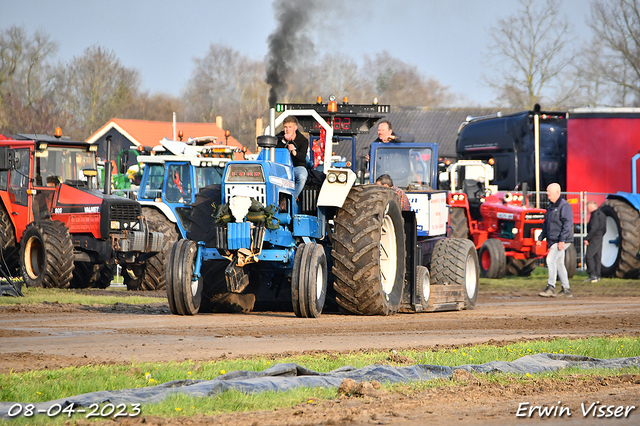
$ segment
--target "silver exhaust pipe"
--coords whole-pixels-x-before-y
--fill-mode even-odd
[[[270,134],[271,136],[275,136],[275,117],[276,113],[275,108],[270,108],[269,113],[269,124]],[[270,148],[269,153],[269,158],[271,162],[275,162],[275,150],[274,148]]]

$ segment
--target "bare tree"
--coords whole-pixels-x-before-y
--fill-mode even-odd
[[[455,96],[450,92],[448,87],[440,84],[437,80],[423,76],[416,67],[405,63],[399,59],[391,56],[387,51],[377,54],[373,59],[365,57],[365,71],[364,76],[373,87],[375,92],[382,102],[399,106],[418,106],[435,107],[450,104],[455,100]]]
[[[568,66],[572,63],[573,55],[568,49],[571,41],[570,28],[566,20],[559,16],[557,2],[547,0],[545,4],[535,7],[535,0],[521,0],[522,9],[515,15],[499,20],[498,25],[490,30],[491,43],[489,49],[490,65],[498,71],[496,78],[484,77],[487,84],[495,89],[498,103],[511,107],[531,109],[537,103],[542,103],[552,108],[563,104],[576,94],[578,87],[575,83],[565,87],[569,74]]]
[[[132,94],[130,101],[119,115],[121,118],[145,120],[160,121],[171,121],[173,112],[176,112],[178,117],[184,118],[185,104],[180,98],[174,96],[163,94],[150,94],[146,92]]]
[[[325,96],[333,94],[340,99],[346,96],[353,103],[370,103],[376,95],[374,89],[373,84],[365,77],[354,59],[342,54],[325,54],[319,65],[313,67],[317,69],[316,78],[316,87],[317,91],[316,96],[321,95]]]
[[[606,103],[623,106],[640,106],[640,10],[637,0],[598,0],[592,3],[590,20],[589,24],[594,31],[594,43],[600,44],[601,48],[597,56],[592,57],[591,66],[598,71],[596,75],[592,74],[586,77],[593,77],[588,81],[593,84],[602,84]]]
[[[574,75],[580,86],[580,92],[576,99],[576,105],[588,105],[592,107],[597,107],[609,104],[612,98],[613,88],[609,82],[607,64],[601,60],[604,54],[604,47],[602,41],[596,38],[582,51],[577,55],[576,59]]]
[[[59,101],[68,116],[69,127],[68,134],[75,139],[84,139],[109,120],[122,113],[137,92],[139,85],[139,72],[134,69],[124,67],[112,51],[108,51],[99,46],[93,46],[86,49],[82,56],[74,57],[69,64],[62,68],[59,75],[59,79],[62,89],[59,96]]]
[[[222,116],[224,120],[224,127],[232,133],[236,139],[245,145],[250,146],[255,138],[255,120],[259,117],[265,117],[268,111],[268,85],[264,82],[265,68],[263,62],[249,59],[231,48],[217,44],[212,44],[205,58],[195,58],[195,68],[188,82],[183,96],[186,102],[186,119],[201,122],[215,122],[216,116]]]
[[[55,69],[51,60],[57,50],[57,43],[50,41],[49,36],[40,31],[36,32],[32,38],[28,36],[24,28],[13,26],[0,33],[0,130],[7,133],[26,132],[51,132],[54,122],[59,122],[59,110],[53,101]]]

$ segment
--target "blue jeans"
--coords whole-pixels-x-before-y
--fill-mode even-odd
[[[555,288],[555,284],[558,277],[561,283],[562,288],[566,289],[570,289],[568,275],[565,265],[565,251],[572,243],[565,243],[563,251],[558,248],[558,243],[554,243],[549,249],[546,259],[549,274],[548,285]]]
[[[294,198],[298,198],[302,191],[305,185],[308,176],[308,172],[305,166],[297,166],[293,168],[294,173],[295,183]]]

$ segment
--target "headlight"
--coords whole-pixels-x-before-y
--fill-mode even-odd
[[[514,228],[511,230],[513,235],[516,235],[518,232],[518,228]]]
[[[513,197],[511,193],[508,193],[504,195],[504,201],[507,202],[511,201]]]
[[[111,221],[110,224],[110,229],[115,230],[121,229],[120,228],[120,222],[118,221]]]
[[[337,175],[334,173],[329,173],[327,177],[327,179],[329,183],[333,183],[336,182],[337,178]]]
[[[338,182],[343,183],[345,183],[347,180],[347,174],[345,173],[342,173],[338,174]]]

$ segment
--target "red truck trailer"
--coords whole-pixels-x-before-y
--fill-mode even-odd
[[[608,108],[604,109],[582,108],[569,111],[567,120],[566,191],[572,192],[587,191],[592,193],[609,194],[619,191],[626,192],[631,192],[631,159],[640,149],[640,108]]]

